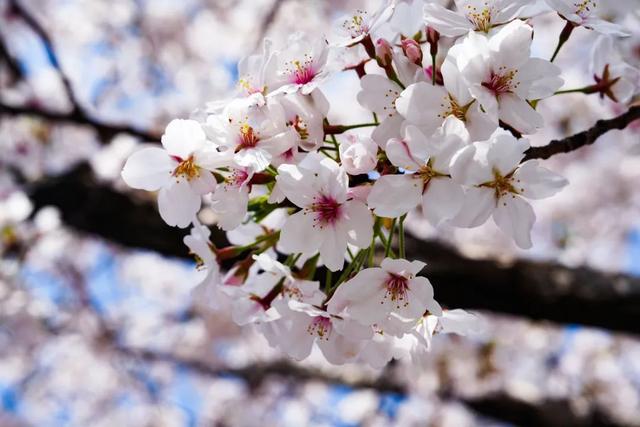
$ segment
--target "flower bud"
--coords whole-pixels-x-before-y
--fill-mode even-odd
[[[344,170],[349,174],[354,175],[364,174],[373,171],[377,164],[377,154],[378,146],[371,138],[365,137],[361,137],[354,135],[348,135],[345,140],[341,142],[339,149],[340,156]]]
[[[405,55],[409,60],[417,65],[422,66],[422,60],[423,56],[422,52],[421,47],[418,42],[412,39],[405,39],[401,41],[403,51]]]
[[[386,39],[382,38],[377,40],[376,45],[376,59],[379,65],[383,68],[390,65],[392,60],[392,47]]]
[[[440,36],[439,32],[434,29],[430,27],[427,27],[426,33],[427,37],[427,40],[430,46],[430,54],[433,56],[437,55],[438,49],[438,44]]]

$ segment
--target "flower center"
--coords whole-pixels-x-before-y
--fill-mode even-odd
[[[366,15],[367,17],[367,11],[357,10],[355,15],[350,18],[352,19],[345,20],[342,25],[343,29],[350,34],[351,38],[355,38],[369,32],[369,28],[367,22]]]
[[[249,95],[251,95],[257,93],[262,93],[264,90],[264,86],[262,89],[254,87],[250,82],[250,78],[242,78],[238,80],[238,85],[244,89],[247,93]]]
[[[509,194],[520,194],[521,191],[514,187],[513,173],[514,175],[515,170],[507,175],[503,177],[500,172],[495,168],[493,171],[494,176],[494,180],[486,183],[480,184],[480,187],[484,187],[493,188],[495,192],[495,196],[496,200]]]
[[[482,86],[490,90],[497,96],[507,93],[513,92],[518,87],[520,83],[514,80],[517,74],[517,70],[508,70],[503,66],[499,68],[497,73],[492,70],[489,80],[482,83]]]
[[[428,162],[419,168],[414,175],[417,178],[422,180],[423,184],[423,193],[425,192],[430,182],[434,178],[445,177],[449,177],[449,175],[441,173],[437,171],[433,168],[433,159],[429,159]]]
[[[341,204],[336,201],[333,197],[321,195],[314,198],[314,203],[310,206],[310,210],[316,214],[316,223],[319,223],[321,228],[325,226],[334,224],[341,216]]]
[[[491,9],[485,1],[485,5],[480,11],[476,6],[468,5],[466,6],[467,10],[466,15],[468,20],[475,26],[476,30],[488,33],[492,26],[491,21],[492,16]]]
[[[306,84],[310,82],[314,79],[316,73],[313,66],[313,58],[308,54],[304,54],[304,60],[295,60],[291,61],[292,67],[285,69],[286,73],[289,74],[293,83],[302,85]]]
[[[453,116],[466,123],[466,116],[467,112],[470,107],[476,100],[473,100],[464,106],[460,106],[455,98],[454,98],[448,93],[441,105],[442,109],[443,108],[442,112],[437,116],[444,120],[449,116]]]
[[[576,8],[576,14],[583,18],[588,17],[592,11],[598,6],[595,0],[585,0],[579,1],[574,3],[574,7]]]
[[[294,120],[291,124],[296,131],[299,135],[301,140],[305,141],[308,139],[309,135],[308,124],[302,119],[297,115],[296,116]]]
[[[247,172],[245,170],[241,169],[235,169],[232,173],[225,181],[229,184],[234,186],[241,187],[247,180],[249,176]]]
[[[252,127],[247,124],[243,124],[240,129],[240,136],[238,144],[236,148],[236,152],[237,152],[243,149],[252,148],[256,147],[259,141],[258,137],[255,133]]]
[[[200,176],[200,168],[195,164],[193,156],[188,157],[186,160],[176,156],[172,157],[179,162],[172,174],[175,178],[184,177],[189,181]]]
[[[385,298],[390,298],[393,303],[394,301],[399,309],[401,304],[405,306],[405,308],[408,304],[407,292],[409,289],[408,280],[406,277],[392,273],[390,273],[388,279],[386,283],[386,291]]]
[[[310,335],[314,335],[321,339],[328,341],[332,330],[331,320],[328,318],[320,316],[316,316],[308,326],[307,331]]]

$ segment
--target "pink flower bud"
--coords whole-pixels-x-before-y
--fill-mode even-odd
[[[415,40],[411,39],[405,39],[401,41],[403,51],[405,55],[409,60],[417,65],[421,65],[423,56],[421,48],[419,44]]]
[[[391,64],[392,56],[392,47],[390,43],[385,39],[382,38],[377,40],[376,45],[376,58],[380,66],[385,67]]]
[[[339,148],[340,156],[344,170],[349,174],[354,175],[364,174],[373,171],[377,164],[377,155],[378,147],[376,143],[370,138],[353,135],[348,135],[341,143]]]

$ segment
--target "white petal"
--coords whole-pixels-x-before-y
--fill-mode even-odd
[[[243,149],[235,154],[234,159],[239,166],[248,167],[257,172],[261,171],[267,168],[273,156],[268,151],[258,148],[251,148],[249,149]]]
[[[491,169],[496,169],[504,176],[512,172],[518,165],[523,158],[525,151],[530,147],[527,139],[517,139],[507,132],[496,135],[491,142],[487,154],[487,161]]]
[[[459,213],[451,222],[458,226],[467,228],[476,227],[485,223],[496,207],[496,203],[493,190],[489,188],[483,188],[473,187],[466,190],[463,206]]]
[[[524,94],[520,94],[523,98],[530,99],[542,99],[552,95],[564,84],[564,80],[560,76],[561,72],[560,68],[548,61],[538,58],[530,58],[527,62],[525,66],[520,69],[518,75],[518,79],[524,82],[528,82],[528,91]]]
[[[385,152],[388,158],[393,165],[406,170],[415,171],[422,166],[413,156],[407,142],[403,140],[393,138],[388,141]]]
[[[449,178],[438,178],[431,180],[423,196],[422,203],[422,208],[426,217],[432,225],[437,226],[445,220],[453,218],[457,215],[462,207],[465,196],[463,187]]]
[[[520,20],[515,20],[500,29],[497,34],[491,37],[489,44],[491,51],[492,64],[495,68],[504,67],[507,69],[517,69],[530,58],[530,49],[533,31],[532,27]]]
[[[190,225],[201,205],[201,196],[193,192],[186,180],[182,180],[170,186],[161,189],[158,196],[159,212],[164,221],[169,225],[184,228]]]
[[[513,178],[514,185],[523,197],[531,199],[540,199],[550,197],[557,193],[568,184],[568,181],[563,177],[545,168],[540,166],[538,160],[531,160],[522,164],[515,172]]]
[[[432,27],[445,36],[450,37],[455,37],[463,35],[473,28],[473,27],[470,21],[460,14],[451,11],[436,3],[429,3],[424,6],[424,20],[427,25]]]
[[[240,188],[225,185],[218,188],[211,197],[212,201],[211,208],[216,216],[216,221],[219,227],[226,231],[232,230],[240,226],[245,219],[247,214],[249,197],[249,191],[246,187]]]
[[[200,176],[190,181],[191,189],[198,194],[203,195],[212,192],[216,187],[217,183],[215,178],[212,173],[207,170],[200,170]]]
[[[289,217],[282,228],[279,243],[279,247],[287,253],[298,253],[311,254],[320,248],[323,238],[323,234],[315,226],[315,220],[314,215],[303,210]]]
[[[446,109],[443,105],[447,106],[449,102],[448,93],[443,87],[424,82],[420,82],[408,86],[400,95],[395,104],[399,113],[411,123],[425,128],[431,133],[442,123],[443,118],[438,116]]]
[[[371,191],[367,199],[367,204],[374,210],[375,214],[379,216],[393,218],[398,217],[410,211],[420,203],[422,192],[422,181],[409,175],[384,175],[375,182]]]
[[[403,259],[399,259],[385,258],[381,263],[381,268],[390,273],[391,273],[408,277],[411,275],[416,276],[426,265],[426,263],[419,261],[410,261]]]
[[[365,248],[370,246],[373,236],[373,226],[374,222],[373,217],[369,209],[364,203],[357,201],[349,201],[342,206],[345,217],[342,221],[346,230],[348,231],[348,239],[350,243],[360,248]]]
[[[508,93],[500,96],[499,103],[499,115],[502,120],[517,130],[524,134],[533,134],[538,129],[544,127],[544,121],[541,115],[527,102],[521,99],[514,94]]]
[[[171,179],[171,174],[175,164],[164,149],[154,147],[148,147],[133,153],[127,160],[121,173],[122,177],[126,184],[133,188],[151,191],[155,191],[168,185]]]
[[[392,115],[381,116],[382,122],[375,129],[370,136],[381,148],[385,149],[388,140],[394,138],[399,138],[402,124],[404,120],[402,116],[394,112]]]
[[[469,185],[479,185],[483,183],[491,181],[493,177],[491,169],[487,164],[482,162],[477,158],[478,144],[474,144],[466,147],[457,152],[452,158],[449,170],[452,177],[458,183]]]
[[[161,140],[162,144],[169,154],[185,159],[193,153],[204,146],[206,142],[206,136],[200,124],[194,120],[174,119],[169,123]]]
[[[529,203],[522,198],[514,195],[508,195],[500,198],[498,205],[493,214],[494,221],[505,234],[510,235],[518,246],[524,249],[529,249],[532,245],[530,234],[536,218],[533,209]]]
[[[343,266],[347,249],[347,233],[344,224],[338,222],[332,225],[328,225],[323,228],[321,232],[323,240],[320,249],[320,257],[322,262],[329,270],[334,271],[340,270]]]

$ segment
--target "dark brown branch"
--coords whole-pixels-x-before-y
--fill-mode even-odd
[[[23,78],[23,73],[21,68],[19,64],[15,59],[10,53],[6,43],[4,37],[0,37],[0,60],[6,64],[8,69],[11,82],[15,82]]]
[[[251,389],[256,389],[267,380],[275,378],[299,384],[308,381],[319,381],[329,384],[341,385],[356,389],[369,389],[384,393],[393,393],[405,395],[409,392],[406,387],[392,378],[393,369],[373,380],[361,379],[357,380],[349,379],[343,376],[330,374],[316,369],[303,367],[285,360],[259,364],[254,364],[239,368],[217,368],[199,360],[191,360],[168,353],[118,346],[114,349],[123,356],[147,363],[165,363],[186,368],[200,375],[209,377],[232,376],[245,380]],[[613,427],[619,425],[598,410],[579,414],[574,411],[569,401],[560,399],[537,402],[529,402],[517,399],[505,393],[500,393],[477,398],[465,398],[447,395],[435,395],[442,399],[461,403],[474,412],[481,415],[520,426],[575,427]]]
[[[640,278],[605,273],[584,267],[570,268],[551,262],[517,261],[507,266],[491,260],[474,260],[463,256],[450,247],[434,241],[422,241],[408,236],[406,242],[408,258],[428,262],[424,272],[434,284],[437,299],[450,308],[482,309],[536,319],[542,319],[565,323],[574,323],[638,334],[640,330]],[[155,203],[148,201],[137,201],[95,181],[88,167],[84,166],[58,177],[27,189],[36,208],[48,205],[57,206],[61,211],[63,220],[68,226],[129,247],[152,250],[165,255],[188,258],[187,250],[181,241],[187,231],[167,226],[159,217]],[[223,245],[225,241],[224,233],[214,231],[214,244]]]
[[[92,128],[97,132],[101,141],[105,142],[109,142],[112,137],[118,134],[123,133],[139,138],[144,141],[160,141],[160,135],[152,132],[136,128],[125,124],[107,123],[94,119],[79,111],[75,111],[68,113],[53,111],[34,106],[12,106],[0,103],[0,116],[29,116],[45,120],[53,123],[62,124],[75,124]]]
[[[423,272],[433,283],[436,297],[441,303],[452,308],[482,309],[540,320],[548,320],[561,323],[573,323],[638,334],[640,329],[640,278],[617,274],[611,274],[584,267],[570,268],[557,263],[521,260],[505,265],[492,260],[474,260],[463,256],[452,248],[437,241],[424,241],[408,236],[406,243],[406,249],[409,259],[417,259],[426,262],[427,266]]]
[[[593,144],[599,137],[612,130],[616,129],[620,130],[625,128],[634,121],[640,119],[640,105],[633,106],[625,113],[612,119],[597,121],[593,127],[587,130],[566,138],[559,140],[552,141],[547,145],[539,147],[531,147],[527,152],[523,161],[534,159],[547,159],[554,155],[574,151],[585,146]]]
[[[30,29],[39,37],[43,44],[50,65],[55,69],[61,80],[68,98],[72,105],[73,111],[79,113],[83,111],[79,103],[70,80],[62,68],[52,40],[48,33],[33,15],[17,0],[9,0],[9,12],[21,18]]]
[[[36,105],[13,106],[0,103],[0,115],[15,116],[32,116],[56,123],[70,123],[92,127],[96,130],[101,141],[107,143],[117,134],[124,133],[140,138],[145,141],[160,141],[160,135],[152,132],[139,129],[129,125],[111,123],[107,123],[94,118],[83,108],[76,95],[72,83],[62,68],[59,58],[49,34],[33,15],[17,0],[10,0],[10,7],[9,12],[22,19],[25,23],[42,41],[50,65],[55,69],[61,80],[66,94],[72,106],[71,112],[61,112],[48,110]],[[5,59],[13,73],[20,72],[17,61],[5,46],[0,42],[0,58]],[[23,78],[21,73],[15,75]]]

